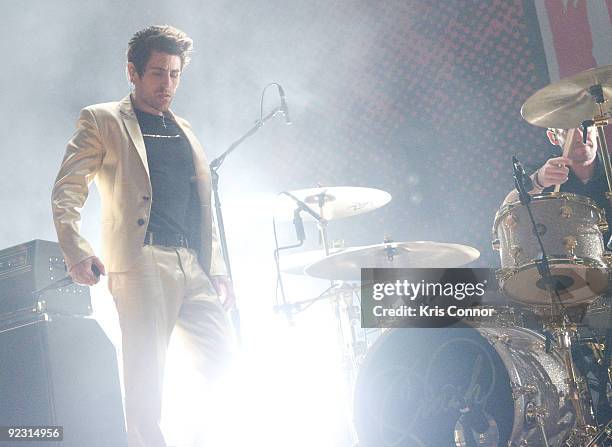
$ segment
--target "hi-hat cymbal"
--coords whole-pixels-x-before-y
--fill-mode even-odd
[[[579,127],[583,120],[590,120],[600,113],[599,108],[589,90],[592,86],[601,85],[604,97],[608,101],[603,104],[604,116],[612,118],[612,64],[587,70],[570,77],[560,80],[541,89],[532,95],[523,105],[521,109],[521,114],[526,121],[537,126],[544,127],[568,129]]]
[[[378,189],[362,187],[322,187],[292,191],[288,192],[305,203],[315,212],[328,221],[353,216],[374,210],[383,206],[391,200],[391,194]],[[275,216],[280,219],[289,220],[293,219],[296,202],[284,194],[278,197]],[[308,213],[302,211],[301,215],[303,219],[314,220]]]
[[[350,281],[355,280],[360,280],[361,268],[452,268],[464,265],[479,258],[480,252],[476,249],[465,245],[427,241],[418,241],[414,242],[393,242],[361,247],[348,248],[341,252],[327,257],[303,269],[307,275],[325,279]]]

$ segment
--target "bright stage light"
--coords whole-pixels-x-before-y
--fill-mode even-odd
[[[249,339],[230,374],[213,388],[207,387],[195,373],[189,371],[189,353],[180,348],[180,340],[175,340],[168,362],[164,408],[164,429],[170,445],[187,445],[195,439],[217,446],[229,447],[251,445],[263,445],[271,447],[302,446],[338,447],[353,445],[350,436],[350,415],[349,406],[351,391],[341,364],[341,354],[336,339],[333,314],[327,303],[297,318],[301,320],[299,326],[289,327],[283,319],[270,313],[268,321],[262,321],[257,332],[249,334]]]

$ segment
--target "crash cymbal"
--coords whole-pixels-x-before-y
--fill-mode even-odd
[[[590,69],[570,77],[560,80],[541,89],[532,95],[523,105],[521,109],[521,114],[526,121],[537,126],[567,129],[579,127],[583,120],[590,120],[601,113],[589,90],[592,86],[602,85],[604,98],[609,101],[603,104],[604,114],[608,118],[612,117],[612,64],[602,67]]]
[[[479,258],[480,254],[476,249],[465,245],[427,241],[417,241],[415,242],[393,242],[361,247],[347,248],[342,252],[329,256],[306,267],[304,271],[307,275],[332,280],[360,280],[360,268],[452,268],[464,265]]]
[[[374,210],[383,206],[391,200],[391,194],[378,189],[362,187],[352,187],[325,187],[288,191],[294,196],[305,203],[326,220],[334,220],[357,215]],[[278,197],[275,216],[280,219],[289,220],[293,219],[296,202],[286,195],[282,194]],[[304,220],[315,220],[307,213],[302,211],[301,215]]]

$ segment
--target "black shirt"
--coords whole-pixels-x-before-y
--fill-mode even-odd
[[[168,117],[151,114],[135,109],[145,145],[152,189],[152,196],[151,213],[148,230],[153,232],[179,233],[187,236],[190,241],[190,245],[195,247],[199,226],[199,203],[195,179],[195,171],[191,146],[178,125]]]
[[[577,194],[588,197],[595,201],[598,207],[605,210],[606,218],[609,226],[609,230],[604,236],[604,244],[607,244],[611,234],[612,226],[612,208],[609,201],[604,194],[608,191],[608,186],[604,168],[600,161],[598,156],[595,160],[595,166],[592,178],[586,184],[578,178],[570,168],[569,172],[568,179],[560,188],[560,191]],[[548,187],[543,192],[552,192],[555,187]]]

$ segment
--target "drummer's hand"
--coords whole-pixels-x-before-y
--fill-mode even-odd
[[[572,160],[566,157],[556,157],[548,160],[538,171],[538,179],[540,184],[546,188],[555,185],[560,185],[564,183],[568,180],[569,168],[572,164]]]

